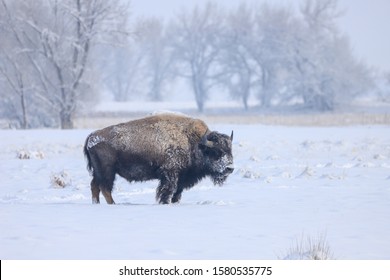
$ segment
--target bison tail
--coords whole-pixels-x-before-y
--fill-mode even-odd
[[[89,139],[89,136],[88,136],[85,142],[83,150],[84,151],[84,155],[87,161],[87,170],[88,170],[91,175],[93,170],[93,168],[92,167],[90,154],[88,150],[87,144]]]

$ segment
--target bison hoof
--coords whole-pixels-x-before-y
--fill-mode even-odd
[[[181,198],[179,197],[173,197],[171,201],[171,203],[179,203]]]
[[[92,200],[92,204],[100,204],[100,203],[99,199],[93,198]]]
[[[159,204],[170,204],[170,202],[166,200],[162,200],[164,201],[159,201]]]

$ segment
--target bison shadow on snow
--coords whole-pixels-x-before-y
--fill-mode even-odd
[[[232,140],[233,132],[230,137],[215,131],[210,131],[206,124],[200,120],[172,114],[162,114],[148,117],[108,127],[94,132],[87,137],[84,147],[84,153],[87,159],[87,167],[93,178],[91,182],[92,199],[93,203],[100,203],[99,196],[101,191],[108,204],[113,204],[112,192],[116,173],[130,182],[156,179],[160,180],[156,193],[156,200],[162,204],[176,203],[180,201],[183,190],[191,188],[204,177],[209,176],[214,183],[220,185],[224,183],[229,174],[233,172]]]

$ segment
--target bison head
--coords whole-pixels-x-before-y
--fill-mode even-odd
[[[205,165],[207,169],[211,176],[212,181],[216,184],[220,185],[224,183],[228,175],[232,173],[234,169],[233,164],[232,147],[233,131],[230,137],[224,134],[213,131],[205,134],[202,138],[201,143],[198,145],[203,155]]]

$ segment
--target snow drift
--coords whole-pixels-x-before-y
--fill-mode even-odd
[[[390,141],[389,126],[325,127],[283,127],[256,125],[220,125],[210,128],[227,133],[234,129],[233,153],[236,169],[223,187],[214,187],[211,181],[204,180],[185,194],[180,205],[157,205],[154,200],[157,181],[130,184],[118,177],[114,189],[117,205],[92,205],[89,183],[90,179],[82,151],[84,141],[90,130],[59,131],[55,130],[0,131],[0,248],[0,259],[263,259],[292,258],[293,254],[283,255],[302,234],[314,236],[325,231],[327,242],[335,259],[390,259]],[[22,150],[30,157],[19,156]]]

